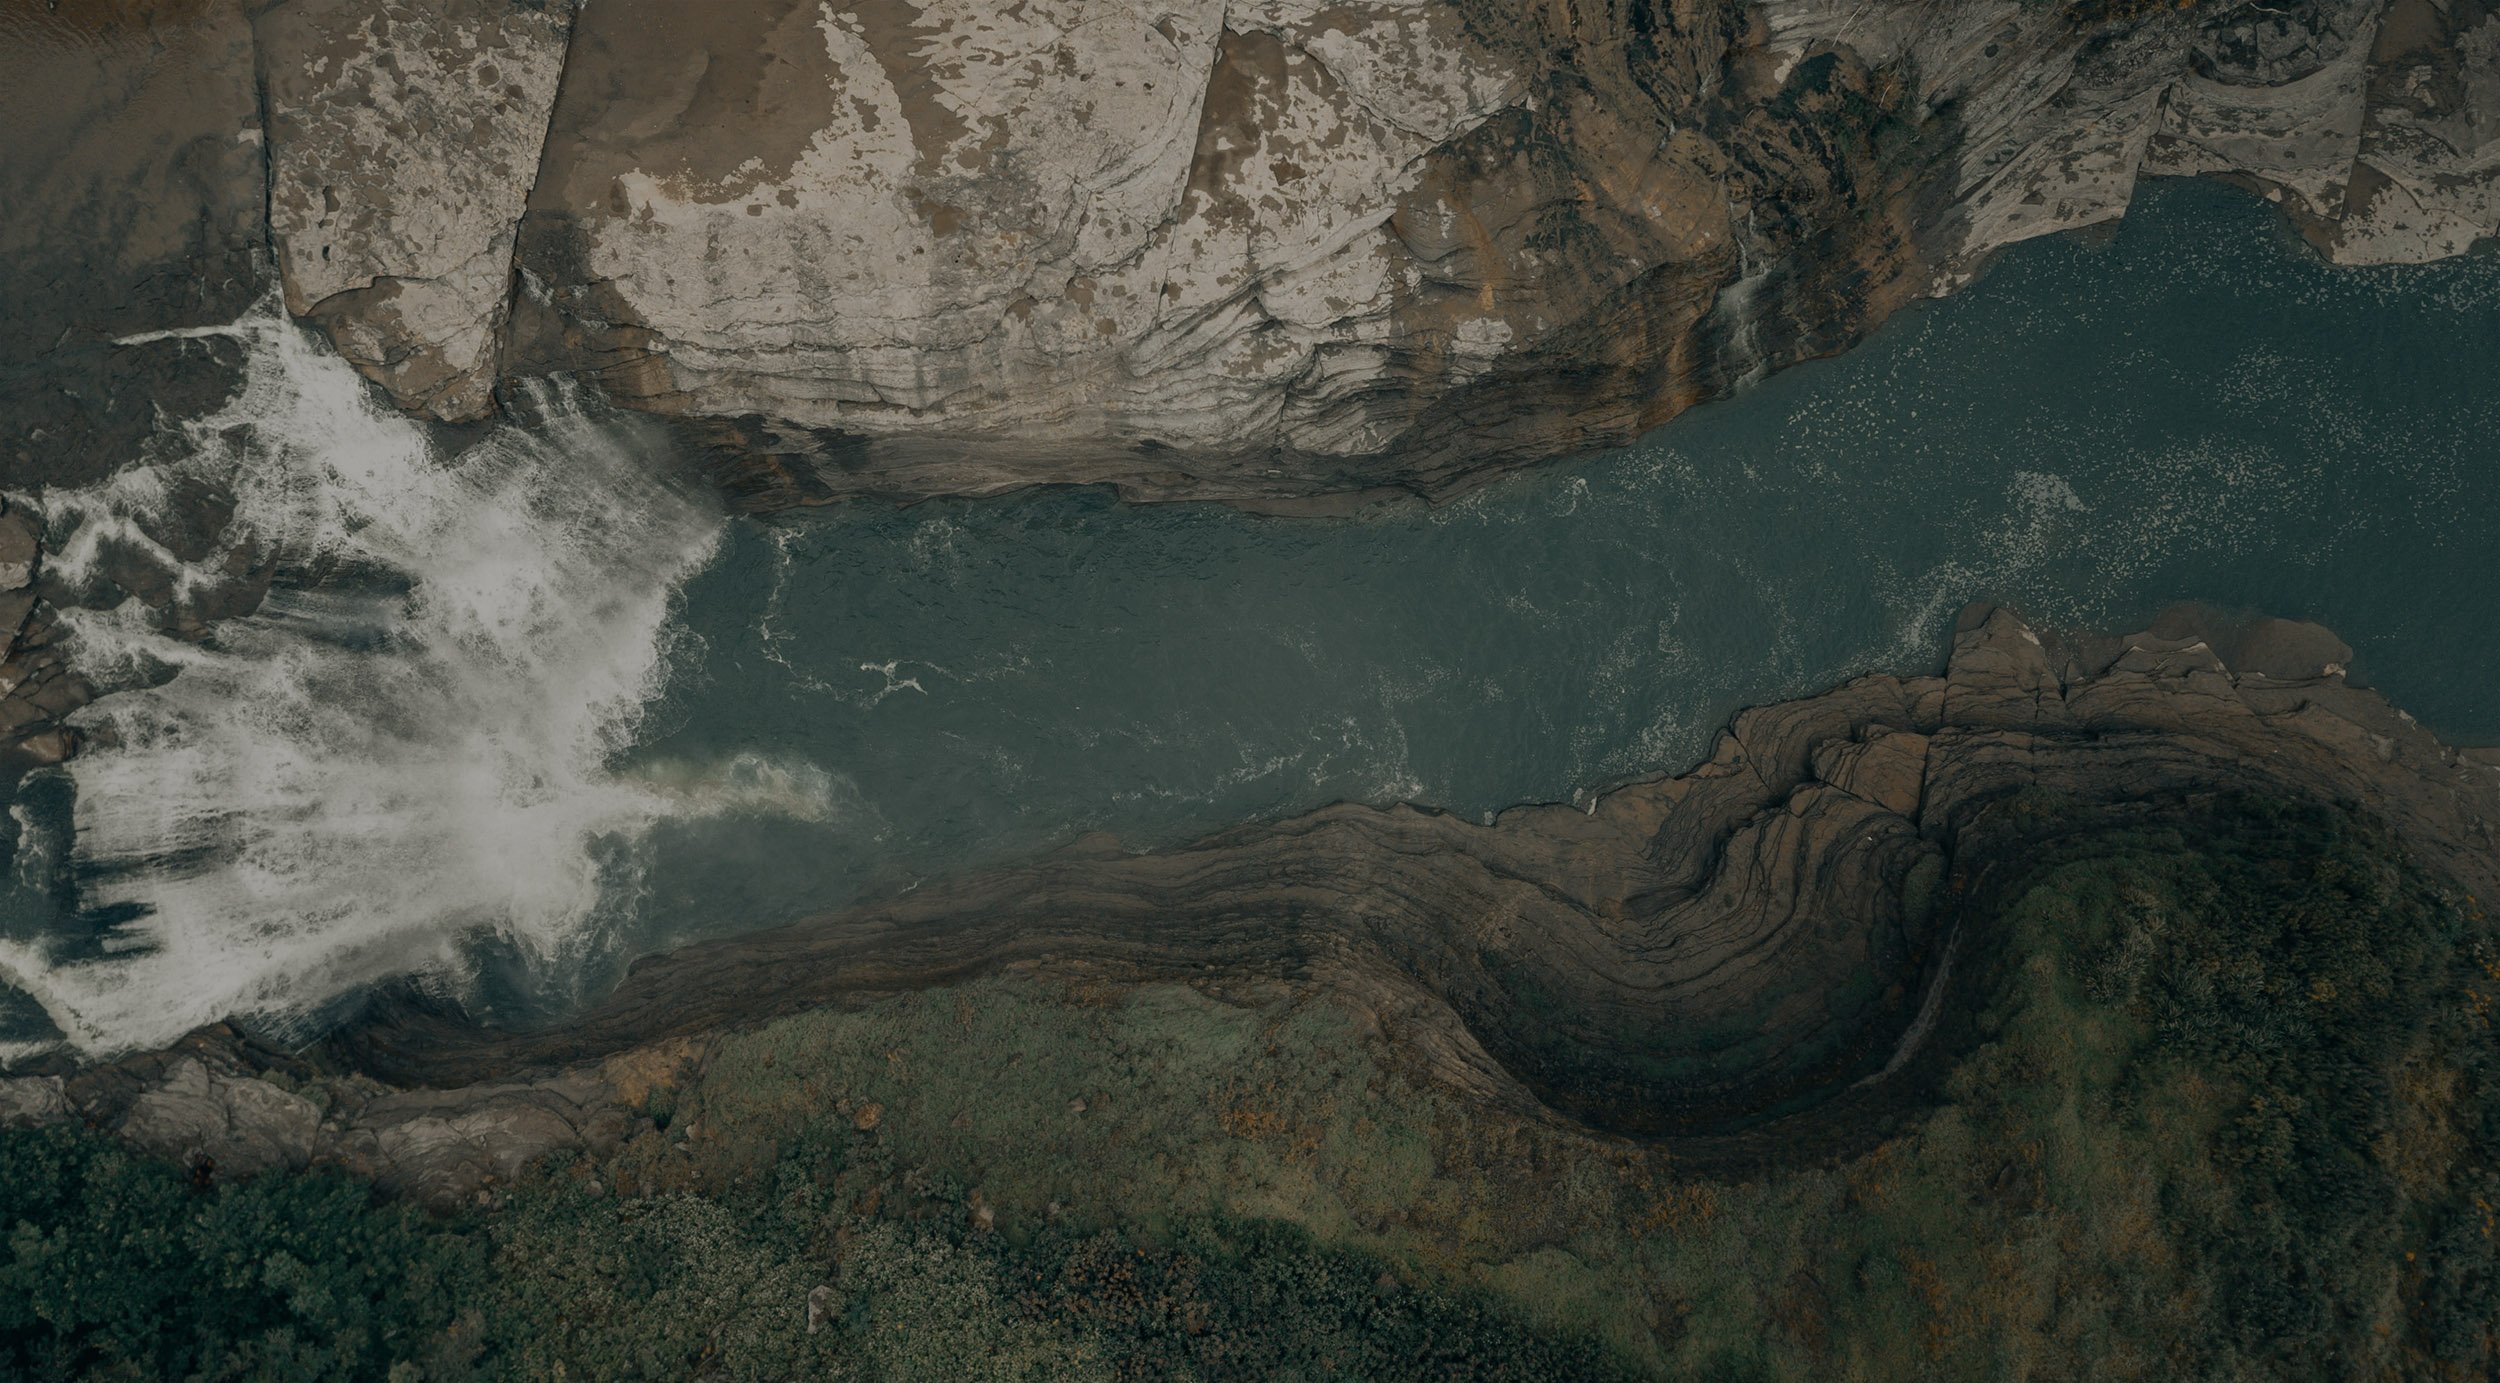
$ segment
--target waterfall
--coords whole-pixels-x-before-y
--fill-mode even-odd
[[[458,976],[467,945],[483,935],[546,970],[596,945],[602,921],[633,900],[635,840],[657,820],[690,807],[688,791],[614,772],[666,674],[675,588],[710,559],[724,526],[717,507],[666,479],[635,426],[548,385],[525,400],[542,416],[440,457],[417,424],[375,403],[352,368],[289,322],[270,311],[197,334],[235,337],[247,349],[241,390],[214,415],[167,426],[147,461],[87,490],[42,495],[59,578],[75,590],[138,564],[178,612],[256,564],[277,576],[255,612],[208,623],[206,637],[173,637],[165,611],[131,598],[110,609],[64,608],[71,661],[106,691],[77,717],[92,746],[64,768],[75,794],[67,857],[80,921],[45,937],[0,943],[0,975],[32,996],[74,1047],[95,1054],[160,1045],[203,1023],[238,1014],[281,1021],[359,986],[413,971]],[[233,518],[205,557],[159,541],[170,506],[205,489],[232,494]]]
[[[1726,340],[1729,362],[1725,371],[1731,390],[1748,388],[1768,375],[1771,367],[1761,341],[1758,293],[1777,267],[1777,258],[1767,260],[1761,268],[1754,267],[1749,247],[1755,238],[1754,213],[1748,207],[1743,231],[1734,237],[1739,259],[1739,276],[1722,286],[1714,301],[1711,315],[1728,323]]]

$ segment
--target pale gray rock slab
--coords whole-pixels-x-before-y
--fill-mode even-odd
[[[302,1168],[311,1160],[322,1119],[313,1102],[261,1079],[213,1070],[194,1057],[173,1060],[159,1082],[135,1095],[116,1127],[123,1137],[156,1155],[187,1164],[208,1162],[220,1176],[243,1177],[273,1170]]]
[[[290,311],[325,322],[343,352],[407,406],[450,420],[487,413],[510,282],[514,233],[534,179],[565,56],[572,5],[504,0],[422,0],[382,6],[351,0],[284,0],[257,15],[254,26],[269,114],[270,230]]]
[[[2418,263],[2458,254],[2500,230],[2500,19],[2486,3],[2391,0],[2384,13],[2370,58],[2371,80],[2366,120],[2347,200],[2331,233],[2321,237],[2332,257],[2342,263]]]
[[[1372,449],[1382,439],[1285,413],[1287,384],[1317,369],[1380,373],[1329,348],[1386,338],[1399,263],[1383,232],[1427,153],[1515,98],[1516,81],[1443,7],[1389,2],[1340,7],[1177,0],[1040,0],[1008,10],[962,0],[917,5],[742,6],[733,22],[693,24],[661,7],[624,0],[586,11],[536,201],[569,271],[653,339],[638,389],[686,412],[769,415],[796,424],[873,434],[1008,434],[1038,448],[1152,436],[1174,446],[1230,450],[1261,436],[1320,451]],[[749,119],[721,103],[752,89],[768,109],[739,140],[699,134],[712,119]],[[1493,321],[1460,344],[1490,353],[1507,328]],[[769,42],[775,65],[748,75],[754,45]],[[673,62],[663,43],[706,55],[700,66]]]
[[[69,1117],[71,1110],[65,1098],[62,1078],[55,1076],[0,1077],[0,1126],[29,1127],[61,1121]]]
[[[2276,201],[2292,196],[2291,208],[2309,217],[2332,218],[2340,212],[2362,147],[2371,45],[2379,22],[2374,11],[2356,8],[2340,13],[2317,11],[2318,28],[2295,27],[2279,16],[2252,13],[2242,26],[2250,32],[2223,35],[2201,47],[2240,55],[2245,65],[2235,68],[2207,59],[2175,77],[2166,92],[2159,136],[2144,162],[2144,172],[2160,174],[2224,173],[2261,180]]]

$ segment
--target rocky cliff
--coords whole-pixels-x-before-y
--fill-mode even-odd
[[[229,316],[270,266],[285,299],[405,405],[450,420],[482,415],[500,374],[588,368],[625,402],[701,421],[754,502],[988,490],[1047,481],[1117,481],[1135,495],[1279,501],[1386,487],[1440,496],[1517,461],[1621,440],[1759,372],[1842,347],[1906,301],[1959,286],[2007,242],[2113,218],[2144,174],[2216,174],[2262,190],[2329,256],[2354,263],[2452,255],[2500,225],[2500,29],[2479,2],[2319,0],[2283,7],[1956,0],[1940,4],[1614,0],[1599,5],[1268,0],[1039,0],[1004,11],[981,4],[461,0],[378,7],[337,0],[9,0],[7,116],[21,143],[1,160],[17,324],[0,370],[9,415],[33,420],[6,456],[17,483],[91,473],[134,444],[153,404],[216,387],[213,344],[104,348],[116,334]]]
[[[2500,754],[2449,749],[2342,673],[2343,647],[2317,627],[2271,622],[2221,626],[2184,613],[2130,638],[2046,637],[2002,611],[1972,611],[1941,677],[1866,677],[1815,698],[1746,712],[1691,772],[1625,785],[1583,809],[1526,806],[1483,826],[1415,808],[1340,807],[1147,855],[1102,842],[778,932],[707,943],[642,962],[613,996],[557,1031],[497,1033],[412,996],[386,1000],[309,1065],[217,1035],[115,1066],[22,1077],[0,1089],[18,1119],[81,1116],[161,1151],[232,1170],[338,1161],[439,1199],[460,1199],[540,1153],[623,1138],[654,1071],[697,1059],[709,1034],[813,1007],[852,1004],[1004,970],[1118,986],[1180,980],[1221,991],[1320,991],[1357,1007],[1432,1083],[1533,1121],[1658,1140],[1689,1160],[1821,1147],[1896,1113],[1953,1053],[1959,976],[1985,965],[1999,908],[2032,877],[2029,862],[2114,829],[2164,829],[2228,799],[2332,803],[2386,832],[2434,878],[2470,897],[2500,889]]]

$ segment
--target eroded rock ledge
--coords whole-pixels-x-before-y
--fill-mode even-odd
[[[117,333],[230,318],[271,268],[286,301],[409,408],[450,420],[483,415],[500,376],[588,368],[622,401],[695,420],[739,462],[730,482],[755,504],[1107,480],[1137,496],[1289,501],[1382,488],[1444,496],[1510,464],[1623,440],[1756,373],[1844,347],[1904,302],[1959,286],[2007,242],[2118,217],[2143,174],[2219,175],[2263,191],[2329,256],[2350,263],[2435,259],[2500,229],[2500,27],[2481,0],[2307,0],[2287,6],[1954,0],[1941,4],[1208,0],[861,1],[439,0],[377,8],[347,0],[78,0],[10,13],[0,109],[27,138],[0,162],[19,321],[0,357],[0,406],[30,425],[6,459],[18,484],[90,474],[136,443],[154,404],[214,387],[205,347],[102,348]]]
[[[1743,713],[1700,767],[1610,791],[1589,805],[1516,808],[1488,827],[1429,810],[1346,805],[1141,856],[1104,842],[779,932],[705,944],[645,960],[603,1004],[553,1034],[506,1036],[408,1011],[367,1023],[346,1040],[361,1064],[399,1079],[467,1080],[1009,966],[1074,967],[1117,977],[1256,976],[1316,983],[1358,995],[1444,1080],[1524,1108],[1541,1104],[1600,1126],[1651,1136],[1724,1132],[1885,1065],[1911,1022],[1969,898],[2040,840],[2159,814],[2224,792],[2353,804],[2379,818],[2439,876],[2481,895],[2500,882],[2500,761],[2446,748],[2375,694],[2344,682],[2342,646],[2316,627],[2273,622],[2221,636],[2178,621],[2125,639],[2048,640],[2002,610],[1969,615],[1942,677],[1865,677],[1821,696]]]
[[[1528,806],[1481,826],[1422,809],[1343,806],[1142,856],[1103,842],[781,931],[694,946],[642,962],[608,1000],[554,1032],[498,1033],[405,997],[386,1002],[307,1065],[211,1033],[185,1051],[10,1083],[0,1101],[26,1118],[77,1113],[158,1149],[236,1169],[340,1160],[436,1198],[461,1198],[541,1152],[622,1138],[653,1072],[697,1058],[706,1034],[819,1005],[844,1005],[1005,970],[1115,984],[1183,980],[1217,989],[1319,988],[1371,1013],[1392,1045],[1438,1082],[1528,1116],[1710,1152],[1773,1140],[1803,1147],[1840,1113],[1885,1104],[1938,1057],[1927,1040],[1953,989],[1952,957],[1984,949],[1992,911],[2039,850],[2114,827],[2157,825],[2231,795],[2338,804],[2377,823],[2444,884],[2483,897],[2500,888],[2500,753],[2451,749],[2342,673],[2343,646],[2318,627],[2269,621],[2226,628],[2183,613],[2129,638],[2045,638],[2002,610],[1973,610],[1941,677],[1865,677],[1822,696],[1745,712],[1702,766],[1607,792],[1587,809]]]

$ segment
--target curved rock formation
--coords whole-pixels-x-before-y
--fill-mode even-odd
[[[1440,1083],[1523,1116],[1666,1141],[1682,1162],[1743,1164],[1844,1146],[1890,1123],[1953,1058],[1969,1007],[1955,980],[1986,971],[1992,920],[2050,854],[2131,827],[2194,824],[2232,795],[2337,805],[2373,821],[2446,885],[2483,897],[2500,890],[2500,751],[2451,749],[2342,673],[2347,649],[2316,625],[2226,622],[2183,610],[2128,638],[2046,638],[2003,611],[1973,608],[1941,677],[1865,677],[1823,695],[1741,714],[1709,760],[1684,774],[1623,785],[1587,807],[1525,806],[1483,826],[1413,807],[1342,806],[1145,855],[1103,841],[779,931],[700,944],[641,962],[607,1000],[550,1032],[498,1032],[408,993],[385,997],[308,1063],[214,1030],[163,1053],[0,1081],[0,1122],[78,1118],[221,1175],[318,1162],[346,1165],[441,1204],[461,1201],[557,1148],[610,1149],[637,1128],[646,1089],[698,1056],[705,1035],[817,1006],[854,1004],[1006,969],[1113,984],[1175,980],[1247,992],[1316,986],[1371,1013],[1393,1046]]]
[[[2375,263],[2451,255],[2500,226],[2500,28],[2479,1],[2307,0],[2287,7],[1955,0],[1944,5],[1360,0],[1032,0],[1011,10],[959,0],[872,3],[440,0],[378,8],[343,0],[77,0],[0,9],[0,111],[23,137],[1,157],[14,343],[0,348],[0,408],[35,421],[1,458],[18,484],[99,473],[136,446],[154,406],[215,390],[215,348],[176,342],[105,351],[115,335],[231,318],[269,265],[286,300],[407,406],[448,420],[482,416],[499,375],[590,368],[625,402],[702,421],[753,503],[1109,480],[1137,495],[1285,502],[1383,487],[1443,496],[1513,463],[1624,440],[1755,373],[1844,347],[1903,302],[1956,287],[2007,242],[2118,217],[2141,174],[2210,173],[2260,188],[2335,259]]]
[[[1942,677],[1865,677],[1821,696],[1742,714],[1704,765],[1608,792],[1586,809],[1528,806],[1481,826],[1428,810],[1342,806],[1148,855],[1101,843],[785,930],[693,946],[639,963],[612,997],[546,1034],[497,1034],[412,1003],[382,1013],[340,1038],[339,1053],[388,1079],[459,1083],[608,1054],[631,1046],[1019,966],[1112,979],[1287,980],[1351,993],[1441,1080],[1487,1098],[1638,1136],[1717,1137],[1881,1082],[1918,1056],[1956,954],[2041,847],[2117,826],[2157,823],[2230,794],[2345,804],[2378,820],[2437,876],[2473,894],[2500,888],[2500,754],[2446,748],[2378,696],[2343,680],[2344,648],[2317,627],[2270,621],[2226,630],[2184,613],[2131,638],[2045,639],[2004,611],[1972,611]]]

